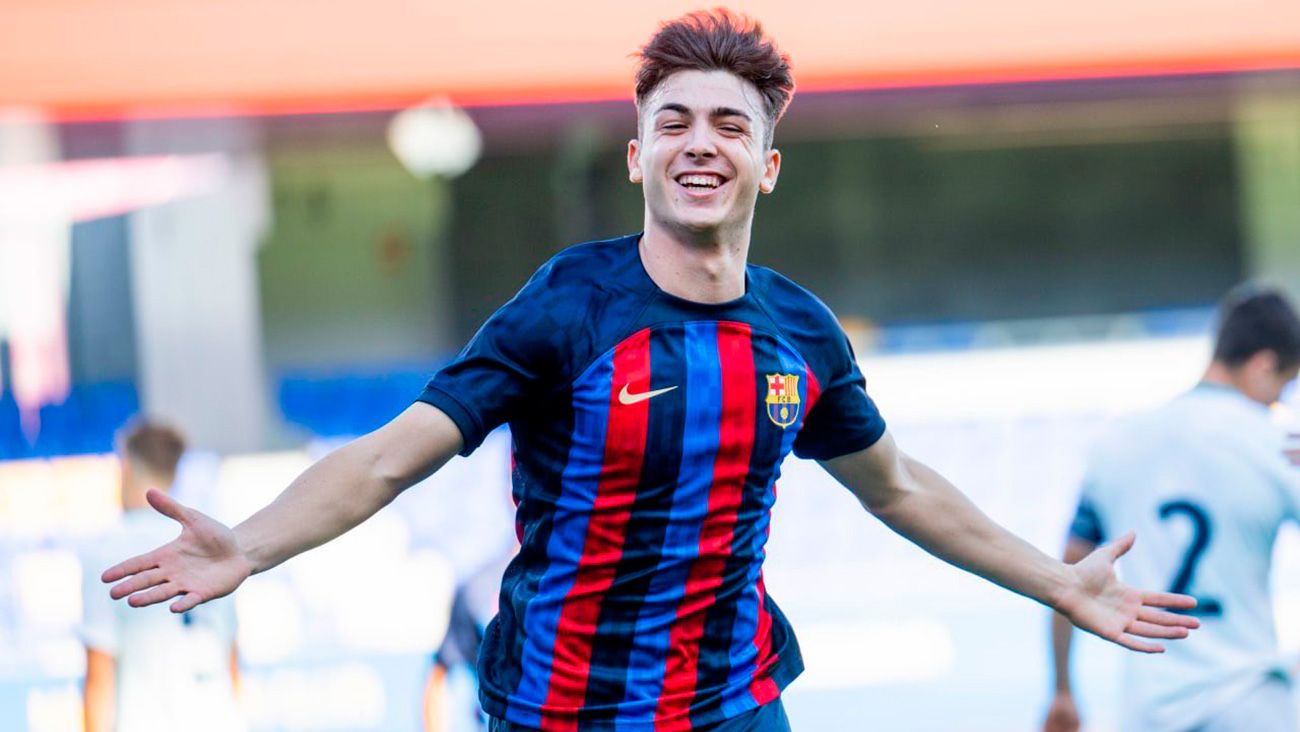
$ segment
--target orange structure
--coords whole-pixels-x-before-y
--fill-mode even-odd
[[[657,22],[701,6],[695,2],[523,1],[457,3],[435,0],[55,0],[0,0],[0,105],[32,105],[59,119],[148,115],[330,111],[396,107],[439,93],[462,105],[567,101],[629,97],[633,53]],[[1300,3],[1290,0],[1101,0],[1049,4],[1035,0],[927,0],[869,3],[846,0],[755,0],[730,5],[761,20],[793,58],[802,90],[859,89],[1058,79],[1232,72],[1300,68]]]

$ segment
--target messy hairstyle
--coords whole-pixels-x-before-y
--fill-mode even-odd
[[[1230,366],[1239,366],[1260,351],[1272,351],[1277,355],[1280,370],[1293,367],[1300,362],[1300,318],[1287,298],[1280,290],[1247,283],[1234,289],[1224,299],[1221,305],[1214,354],[1214,359]]]
[[[639,108],[664,80],[676,72],[690,70],[706,71],[719,70],[730,72],[755,87],[763,100],[767,120],[765,141],[770,147],[775,126],[783,114],[795,89],[788,57],[780,52],[771,39],[764,36],[761,26],[756,21],[720,8],[710,11],[696,11],[664,24],[639,53],[640,61],[636,76],[636,101]]]
[[[177,466],[185,450],[184,439],[177,430],[167,425],[142,419],[131,422],[119,433],[118,441],[119,450],[124,458],[131,461],[133,465],[143,468],[153,475],[168,482],[175,480]]]

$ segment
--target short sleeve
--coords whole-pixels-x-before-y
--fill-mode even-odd
[[[519,293],[489,318],[458,356],[434,375],[418,399],[438,408],[449,416],[460,430],[464,443],[461,455],[471,454],[495,428],[511,420],[537,396],[555,385],[564,367],[564,343],[568,329],[558,314],[569,309],[562,301],[564,295],[551,286],[551,268],[549,264],[538,271]]]
[[[884,419],[865,389],[865,379],[857,364],[847,338],[840,332],[824,360],[826,364],[825,373],[830,374],[827,383],[818,385],[820,392],[806,418],[793,446],[794,453],[801,458],[826,460],[866,449],[875,444],[884,434],[886,427]]]
[[[1101,515],[1096,505],[1090,496],[1086,487],[1080,498],[1073,518],[1069,527],[1068,534],[1071,539],[1078,539],[1096,545],[1104,543],[1107,539]]]
[[[102,562],[93,553],[84,552],[80,558],[82,563],[82,617],[77,634],[86,646],[110,655],[117,655],[119,642],[119,633],[114,605],[109,593],[109,587],[99,580],[98,571]]]

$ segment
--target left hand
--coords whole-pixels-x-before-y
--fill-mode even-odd
[[[1080,628],[1131,650],[1147,653],[1162,653],[1165,649],[1163,645],[1140,639],[1178,639],[1186,637],[1190,629],[1199,628],[1199,622],[1195,617],[1169,612],[1165,609],[1191,609],[1197,602],[1190,596],[1164,592],[1145,592],[1121,583],[1113,570],[1115,562],[1133,546],[1135,535],[1131,532],[1115,541],[1099,547],[1078,563],[1069,566],[1074,575],[1074,583],[1062,596],[1055,609]]]

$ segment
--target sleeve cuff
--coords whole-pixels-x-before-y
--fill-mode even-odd
[[[460,455],[469,456],[482,442],[485,437],[480,421],[474,412],[451,394],[430,383],[416,400],[431,405],[443,412],[454,422],[462,435],[463,445]]]
[[[822,460],[828,460],[868,449],[879,441],[883,436],[887,427],[883,418],[877,418],[870,421],[862,431],[831,443],[823,443],[810,450],[795,450],[796,456],[803,459]]]

